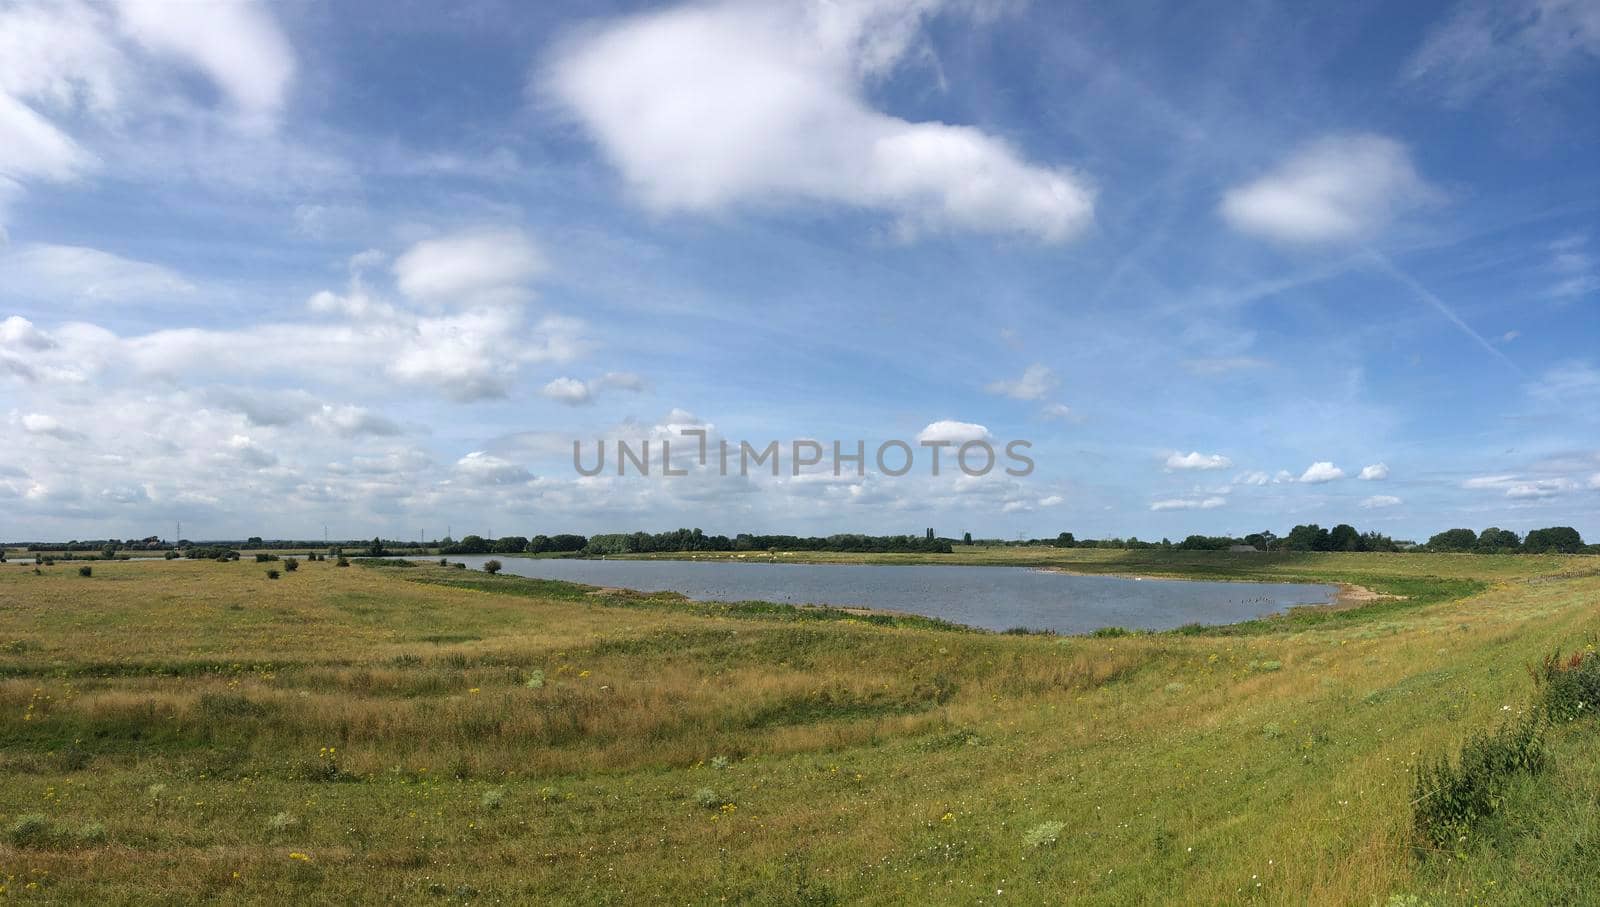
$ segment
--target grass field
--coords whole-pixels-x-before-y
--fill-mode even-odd
[[[716,606],[453,570],[308,564],[273,581],[253,562],[96,563],[87,578],[73,564],[0,566],[0,898],[45,902],[758,903],[1336,903],[1341,904],[1584,903],[1600,863],[1600,726],[1582,720],[1551,731],[1551,768],[1512,785],[1497,816],[1448,853],[1420,853],[1411,834],[1411,764],[1530,707],[1529,665],[1555,648],[1581,648],[1600,627],[1600,559],[1423,555],[1242,555],[1037,549],[961,549],[951,559],[1146,575],[1341,581],[1404,597],[1205,632],[1097,638],[983,634],[923,621],[760,606]],[[933,556],[845,556],[832,559],[920,563]]]

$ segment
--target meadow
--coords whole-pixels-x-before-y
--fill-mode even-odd
[[[979,633],[915,618],[750,604],[716,605],[444,568],[306,562],[274,580],[255,562],[97,562],[87,577],[74,565],[0,564],[0,897],[35,903],[347,902],[508,903],[1336,903],[1341,904],[1582,903],[1600,861],[1600,725],[1579,719],[1550,728],[1548,766],[1497,793],[1495,814],[1445,846],[1420,842],[1413,828],[1413,765],[1534,708],[1531,666],[1556,649],[1582,649],[1600,628],[1600,558],[1582,557],[1202,553],[960,548],[954,559],[1145,575],[1347,582],[1389,596],[1234,627],[1076,637]],[[919,563],[933,555],[831,555],[830,560]]]

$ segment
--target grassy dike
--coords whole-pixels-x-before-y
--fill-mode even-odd
[[[1600,627],[1600,560],[1424,555],[1249,555],[961,548],[951,559],[1158,576],[1335,581],[1406,596],[1220,630],[1104,638],[986,635],[919,619],[754,605],[711,605],[430,567],[384,568],[308,563],[274,581],[254,562],[97,563],[90,578],[73,567],[0,566],[0,897],[39,902],[219,902],[930,903],[1305,903],[1410,904],[1582,902],[1600,852],[1600,725],[1582,719],[1551,730],[1549,768],[1512,784],[1495,816],[1444,852],[1419,851],[1411,829],[1412,764],[1531,707],[1529,665],[1558,647],[1582,647]],[[911,564],[932,558],[869,555],[837,559]]]

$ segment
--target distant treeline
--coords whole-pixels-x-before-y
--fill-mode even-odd
[[[822,537],[739,534],[731,538],[724,535],[706,535],[699,529],[681,529],[655,534],[641,532],[593,535],[583,549],[584,555],[600,555],[663,552],[726,551],[763,551],[770,550],[886,553],[898,552],[950,553],[952,548],[950,540],[908,535],[876,536],[857,534],[838,534]]]
[[[1180,541],[1143,541],[1136,538],[1076,539],[1072,532],[1063,532],[1053,539],[972,539],[970,533],[964,537],[964,543],[981,546],[1050,546],[1064,548],[1157,549],[1190,550],[1226,550],[1248,546],[1259,551],[1321,551],[1386,552],[1420,550],[1436,552],[1513,553],[1600,553],[1600,545],[1586,545],[1577,530],[1571,527],[1554,527],[1532,530],[1524,538],[1513,531],[1492,527],[1479,532],[1468,529],[1453,529],[1433,535],[1425,544],[1395,540],[1377,531],[1362,532],[1348,524],[1340,524],[1328,529],[1314,523],[1294,526],[1285,537],[1268,530],[1239,537],[1192,535]]]
[[[951,553],[953,540],[928,536],[844,534],[824,536],[764,535],[708,535],[698,528],[655,533],[637,532],[593,535],[564,534],[486,538],[475,535],[429,542],[376,539],[338,542],[251,538],[195,543],[183,539],[174,544],[155,539],[12,543],[9,547],[23,547],[29,552],[91,552],[107,560],[123,552],[165,550],[191,557],[211,557],[244,549],[326,549],[331,555],[384,556],[392,553],[433,551],[458,555],[526,553],[589,556],[644,553],[756,551],[889,552]],[[967,532],[960,543],[986,547],[1046,546],[1068,548],[1205,550],[1310,551],[1384,552],[1412,550],[1458,553],[1600,553],[1600,545],[1587,545],[1576,528],[1561,526],[1532,530],[1525,536],[1493,526],[1478,532],[1463,528],[1441,531],[1422,544],[1396,540],[1378,531],[1360,531],[1346,523],[1326,529],[1316,524],[1295,525],[1284,537],[1268,530],[1239,537],[1192,535],[1180,540],[1143,541],[1137,538],[1079,539],[1067,531],[1053,538],[1009,539],[975,539]]]

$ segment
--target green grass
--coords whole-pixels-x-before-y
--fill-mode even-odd
[[[183,902],[974,903],[1382,903],[1412,894],[1429,903],[1582,903],[1597,866],[1600,722],[1576,721],[1550,731],[1546,768],[1505,785],[1498,808],[1452,853],[1419,858],[1412,826],[1412,766],[1533,705],[1528,665],[1595,632],[1600,585],[1596,559],[1414,555],[1243,556],[961,548],[952,558],[1134,575],[1345,582],[1404,596],[1208,631],[1062,638],[963,631],[919,618],[745,603],[718,605],[437,567],[345,569],[315,561],[270,582],[253,562],[99,563],[87,578],[70,566],[0,565],[0,887],[36,902]]]

